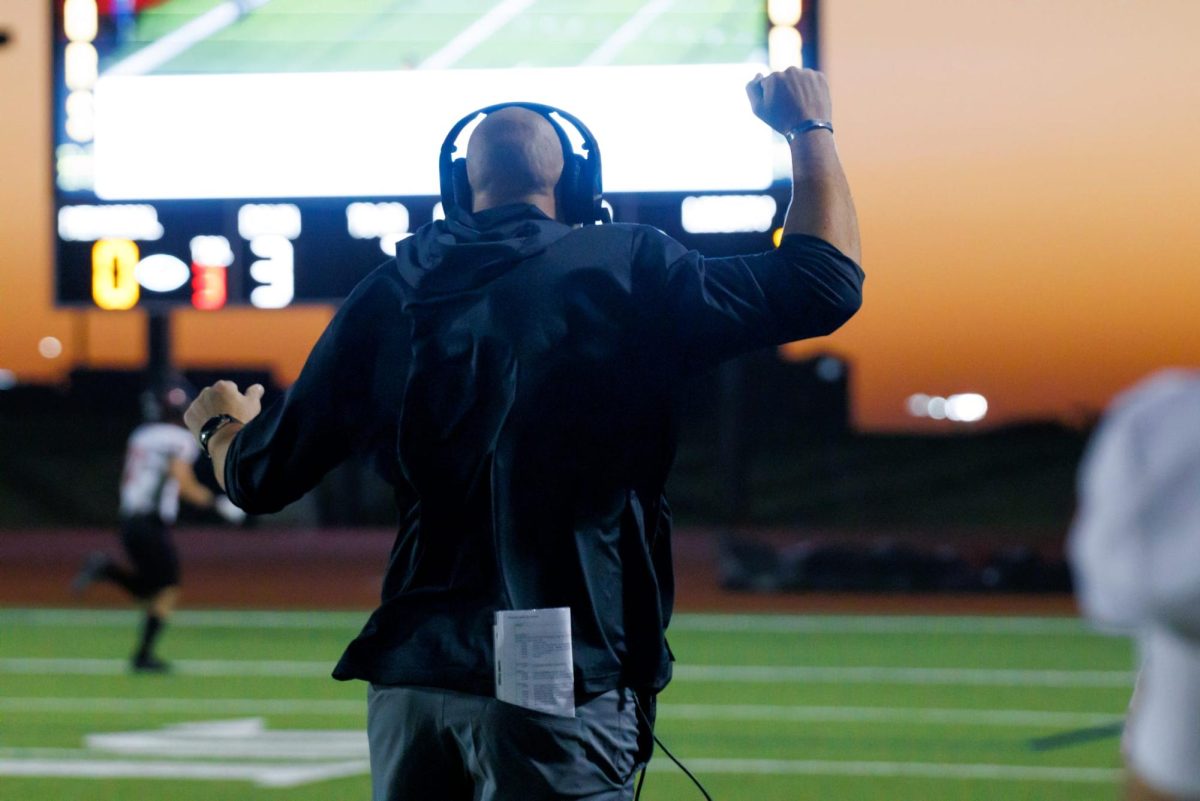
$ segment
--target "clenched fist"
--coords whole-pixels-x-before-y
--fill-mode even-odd
[[[764,76],[760,74],[747,84],[746,88],[754,114],[779,133],[785,133],[806,120],[831,121],[831,101],[828,85],[824,75],[815,70],[790,67],[785,70]]]
[[[259,384],[251,385],[244,394],[239,391],[237,385],[231,381],[221,380],[203,390],[185,412],[184,421],[191,432],[197,435],[206,421],[221,414],[228,414],[243,423],[247,423],[259,414],[264,388]]]

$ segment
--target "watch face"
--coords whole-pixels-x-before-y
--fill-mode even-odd
[[[198,435],[198,440],[204,455],[209,456],[208,444],[212,436],[225,425],[230,422],[236,422],[235,418],[227,414],[222,414],[213,417],[204,423]]]

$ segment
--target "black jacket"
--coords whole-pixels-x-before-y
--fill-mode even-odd
[[[530,206],[514,205],[425,225],[354,290],[320,339],[293,388],[240,432],[229,450],[225,478],[230,498],[249,512],[275,511],[312,487],[324,473],[354,451],[373,450],[395,490],[401,520],[378,608],[336,666],[335,677],[493,693],[491,624],[495,610],[571,607],[577,691],[588,694],[622,686],[658,690],[669,681],[671,656],[664,638],[673,603],[669,508],[662,494],[673,455],[672,396],[684,376],[751,349],[831,333],[860,307],[863,273],[852,261],[821,239],[791,235],[774,251],[753,256],[705,259],[648,226],[614,224],[571,229]]]

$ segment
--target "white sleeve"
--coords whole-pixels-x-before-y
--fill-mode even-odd
[[[177,429],[178,433],[175,438],[174,449],[175,456],[189,464],[194,464],[201,454],[200,448],[198,442],[188,429],[181,427]]]
[[[1159,626],[1152,626],[1142,637],[1144,664],[1138,683],[1138,690],[1127,725],[1126,741],[1128,761],[1140,778],[1157,789],[1185,798],[1200,798],[1200,642]]]
[[[1079,509],[1067,546],[1077,582],[1077,593],[1084,611],[1097,622],[1131,628],[1152,619],[1200,635],[1200,375],[1174,371],[1156,376],[1119,398],[1095,436],[1080,472]]]
[[[1080,472],[1078,486],[1078,508],[1068,539],[1068,553],[1076,585],[1076,594],[1083,611],[1096,622],[1120,628],[1132,628],[1144,617],[1146,585],[1140,579],[1145,570],[1145,554],[1141,546],[1143,535],[1139,530],[1136,493],[1139,470],[1138,452],[1130,447],[1136,437],[1125,417],[1108,417],[1100,426],[1088,447]]]

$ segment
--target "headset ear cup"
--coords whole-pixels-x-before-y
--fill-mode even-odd
[[[593,151],[590,157],[581,161],[579,180],[581,201],[584,205],[589,222],[611,222],[609,214],[602,206],[603,195],[598,152]]]
[[[473,212],[473,198],[472,191],[468,176],[465,158],[460,158],[453,161],[451,166],[453,190],[454,190],[453,204],[467,213]]]
[[[559,183],[559,201],[563,207],[561,214],[563,221],[569,224],[588,223],[592,221],[591,209],[592,203],[590,186],[585,186],[584,178],[588,172],[586,158],[574,153],[564,160],[563,174]]]

